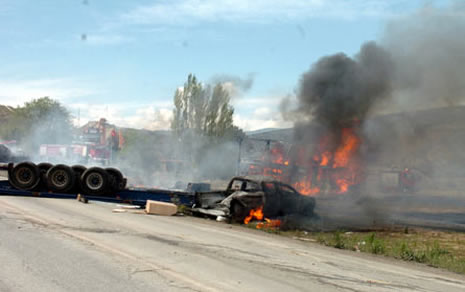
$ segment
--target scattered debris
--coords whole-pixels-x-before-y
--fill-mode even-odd
[[[136,205],[121,205],[119,204],[116,206],[122,209],[140,209],[140,206]]]
[[[146,208],[146,213],[149,214],[159,215],[170,216],[175,215],[177,212],[177,207],[175,204],[163,202],[148,200],[147,199]]]
[[[80,202],[87,204],[88,203],[88,199],[84,196],[80,194],[79,193],[76,199]]]
[[[318,241],[312,238],[296,237],[291,237],[294,239],[307,242],[316,242]]]

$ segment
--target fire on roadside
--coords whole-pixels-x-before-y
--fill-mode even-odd
[[[256,224],[256,228],[259,229],[276,228],[281,226],[281,221],[278,219],[272,219],[264,218],[263,210],[263,206],[260,206],[260,207],[250,210],[249,214],[244,220],[244,224],[248,224],[253,220],[263,221]]]
[[[281,226],[281,220],[277,219],[271,219],[265,218],[265,222],[261,222],[257,223],[256,228],[258,229],[262,229],[277,228]]]
[[[250,210],[249,214],[244,220],[244,224],[248,224],[251,220],[255,219],[259,220],[263,220],[264,216],[263,211],[263,206],[261,206],[255,209]]]

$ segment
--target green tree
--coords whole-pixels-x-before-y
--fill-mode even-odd
[[[237,128],[233,124],[233,119],[234,109],[230,102],[230,93],[225,89],[221,83],[217,83],[212,90],[210,86],[203,86],[193,74],[189,74],[188,78],[182,89],[177,89],[174,96],[174,102],[173,119],[171,125],[174,132],[180,137],[188,130],[201,135],[213,137],[222,137],[226,135],[230,132],[236,132]]]
[[[9,127],[8,137],[19,141],[28,152],[37,152],[40,144],[49,143],[49,144],[70,142],[73,130],[69,111],[57,101],[45,96],[25,103],[23,107],[17,107],[14,112],[12,117],[8,123]]]
[[[206,86],[199,82],[193,74],[189,74],[186,82],[183,87],[177,90],[174,95],[174,103],[173,118],[171,126],[177,140],[175,152],[178,159],[190,162],[192,171],[197,178],[206,177],[214,177],[223,178],[234,175],[236,168],[238,146],[236,142],[245,135],[239,128],[233,125],[234,107],[230,104],[231,98],[229,91],[220,83],[210,86]],[[231,155],[223,155],[227,152]]]

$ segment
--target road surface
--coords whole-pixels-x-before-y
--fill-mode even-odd
[[[74,200],[10,197],[0,196],[0,291],[256,291],[465,291],[465,277],[420,265],[393,260],[384,257],[339,250],[263,232],[203,219],[182,216],[164,217],[133,213],[112,213],[113,204],[100,203],[83,204]]]

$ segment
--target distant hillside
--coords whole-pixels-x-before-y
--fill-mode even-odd
[[[293,138],[293,129],[291,128],[288,128],[284,129],[264,129],[263,131],[259,130],[247,133],[248,138],[259,139],[267,139],[283,141],[287,142],[291,142]]]
[[[465,131],[465,106],[456,106],[452,107],[446,107],[424,110],[407,112],[403,112],[391,114],[374,116],[367,121],[373,123],[385,131],[393,130],[392,127],[399,129],[405,130],[406,127],[411,128],[413,127],[412,131],[418,131],[435,128],[450,129],[455,128]],[[258,139],[268,139],[289,142],[293,142],[293,128],[281,129],[270,129],[270,128],[247,132],[247,136]]]
[[[265,129],[261,129],[250,131],[245,131],[246,135],[251,135],[260,134],[276,130],[279,130],[276,128],[263,128]]]

